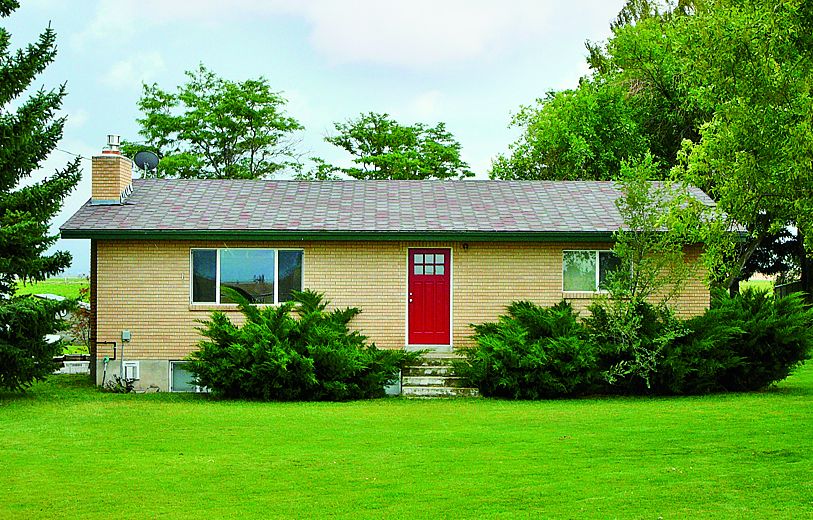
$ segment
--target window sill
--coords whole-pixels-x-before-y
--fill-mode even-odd
[[[563,291],[562,294],[563,299],[591,299],[597,296],[609,294],[607,291]]]
[[[239,307],[238,304],[227,304],[205,303],[197,303],[193,304],[189,304],[189,311],[209,312],[214,311],[239,311]],[[255,307],[262,308],[279,306],[277,304],[254,304]]]

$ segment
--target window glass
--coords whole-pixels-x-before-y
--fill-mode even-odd
[[[216,284],[217,250],[192,250],[192,257],[193,270],[192,279],[192,302],[216,302]]]
[[[414,274],[417,275],[423,275],[424,273],[424,266],[422,265],[415,265],[414,268]]]
[[[434,262],[435,255],[431,254],[427,254],[425,255],[424,256],[424,263],[429,264],[435,263]]]
[[[620,267],[620,260],[612,251],[603,251],[599,253],[599,287],[604,290],[607,279],[607,275]]]
[[[414,257],[414,263],[417,264],[422,264],[424,259],[424,255],[422,254],[415,254]]]
[[[171,362],[171,392],[192,392],[196,391],[196,386],[194,380],[193,374],[185,369],[186,363],[180,362]]]
[[[436,254],[435,257],[435,263],[438,264],[444,264],[444,256],[446,255],[440,254]]]
[[[435,268],[435,274],[440,275],[444,275],[445,270],[445,266],[441,264],[442,265],[436,265]]]
[[[596,291],[596,251],[563,251],[563,291]]]
[[[430,275],[431,275],[435,274],[434,267],[433,265],[426,265],[425,268],[425,274]]]
[[[278,293],[279,301],[282,302],[290,300],[292,291],[302,291],[302,263],[303,251],[279,251],[278,268],[279,286]]]
[[[230,288],[238,292],[252,303],[274,303],[274,262],[275,250],[241,249],[223,249],[220,253],[220,286]],[[234,303],[222,289],[220,303]]]

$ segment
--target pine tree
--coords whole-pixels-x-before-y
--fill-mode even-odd
[[[54,369],[52,358],[62,347],[58,344],[47,344],[44,335],[55,333],[62,324],[58,318],[58,312],[68,309],[72,302],[53,302],[15,295],[19,282],[40,280],[60,272],[72,262],[70,254],[62,251],[46,254],[58,237],[49,233],[49,223],[59,210],[65,198],[76,186],[80,178],[79,158],[42,180],[20,187],[20,183],[31,176],[55,147],[62,135],[65,118],[55,117],[66,93],[64,84],[52,91],[41,88],[22,100],[17,101],[56,55],[56,34],[49,26],[34,43],[15,51],[10,50],[10,33],[0,27],[0,389],[21,390],[35,380],[45,378]],[[19,5],[18,0],[0,0],[0,18],[7,18]]]

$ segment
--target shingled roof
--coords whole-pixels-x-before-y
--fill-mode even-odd
[[[60,228],[64,238],[199,238],[248,237],[355,238],[442,237],[457,236],[475,238],[582,236],[586,238],[608,235],[620,228],[622,221],[615,204],[621,193],[613,182],[546,181],[324,181],[196,180],[137,179],[133,181],[133,192],[122,205],[94,205],[88,202]],[[714,205],[713,201],[701,190],[692,188],[692,194],[705,204]]]

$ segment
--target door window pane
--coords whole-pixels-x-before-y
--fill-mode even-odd
[[[444,264],[444,259],[445,255],[441,254],[436,254],[435,257],[435,263],[438,264]]]
[[[596,291],[596,251],[563,251],[563,291]]]
[[[415,254],[414,257],[414,263],[417,264],[422,264],[424,261],[424,255],[422,254]]]
[[[290,300],[292,291],[302,291],[302,261],[303,251],[285,251],[279,251],[278,267],[279,285],[278,294],[280,303]]]
[[[231,288],[253,303],[274,303],[274,250],[232,249],[222,249],[220,255],[220,286]],[[221,303],[234,303],[225,292],[221,290]]]
[[[425,274],[428,275],[432,275],[435,273],[433,265],[426,265],[425,268]]]
[[[415,265],[414,268],[414,274],[417,275],[423,275],[424,273],[424,266],[422,265]]]
[[[435,268],[435,274],[438,275],[444,275],[445,270],[445,266],[441,264],[442,265],[436,265]]]
[[[216,284],[217,250],[192,250],[192,302],[216,302]]]

